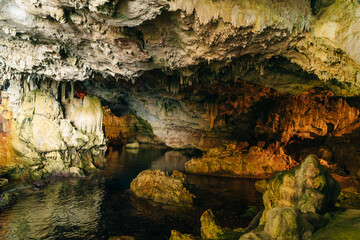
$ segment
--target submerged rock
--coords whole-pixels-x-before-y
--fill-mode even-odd
[[[187,207],[193,205],[193,199],[196,197],[190,193],[185,187],[185,175],[175,170],[171,176],[167,175],[166,173],[159,170],[145,170],[140,173],[130,184],[130,188],[137,197],[147,199],[157,203],[169,204],[170,205],[185,206]]]
[[[190,173],[197,174],[213,175],[231,177],[254,178],[269,178],[273,175],[275,171],[280,171],[290,169],[298,164],[290,157],[284,154],[280,154],[272,153],[271,151],[262,149],[258,147],[251,147],[248,152],[243,152],[243,153],[229,149],[213,148],[201,158],[193,159],[185,163],[185,170]]]

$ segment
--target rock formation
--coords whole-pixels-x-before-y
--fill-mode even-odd
[[[148,199],[156,203],[181,206],[188,207],[193,204],[193,200],[195,196],[190,193],[185,187],[185,177],[182,173],[175,170],[170,177],[160,170],[145,170],[138,175],[131,183],[130,188],[135,195],[140,198]]]
[[[231,149],[224,149],[218,148],[212,149],[200,158],[191,159],[190,161],[185,163],[185,171],[191,173],[196,174],[213,175],[229,177],[254,178],[269,178],[273,175],[275,171],[283,171],[295,167],[298,163],[285,154],[277,154],[270,151],[261,149],[258,147],[252,147],[247,151],[242,152]]]
[[[90,171],[96,167],[102,167],[104,164],[104,156],[106,148],[105,143],[105,139],[102,130],[102,108],[99,98],[86,96],[83,100],[74,98],[71,91],[67,94],[71,97],[65,98],[65,92],[62,92],[63,101],[58,100],[59,95],[56,82],[53,89],[49,89],[47,84],[24,80],[22,85],[25,85],[23,96],[19,104],[13,104],[20,97],[15,95],[2,99],[9,99],[11,108],[8,110],[15,114],[8,121],[11,126],[6,132],[9,142],[1,147],[7,151],[7,155],[1,155],[2,159],[10,162],[16,160],[25,178],[28,174],[28,177],[33,180],[38,180],[54,173],[69,172],[79,175]],[[7,167],[17,167],[8,162]],[[80,113],[82,117],[76,116]]]
[[[207,209],[202,215],[200,219],[201,225],[201,238],[188,234],[183,234],[175,230],[172,230],[170,240],[182,240],[180,239],[186,240],[199,239],[210,240],[215,239],[234,240],[239,239],[239,238],[245,231],[245,229],[241,228],[235,229],[223,228],[216,224],[215,217],[211,209]]]
[[[320,163],[318,159],[315,155],[309,155],[299,166],[293,169],[277,173],[269,182],[263,197],[265,208],[260,221],[260,227],[253,231],[242,236],[240,239],[244,240],[249,239],[311,239],[313,230],[326,226],[327,220],[321,215],[320,215],[333,209],[340,190],[338,183],[333,179],[331,175]]]

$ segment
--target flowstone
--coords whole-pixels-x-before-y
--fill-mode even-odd
[[[73,125],[70,120],[65,118],[62,107],[66,109],[68,105],[62,105],[55,97],[54,92],[50,89],[45,90],[41,88],[36,90],[27,90],[23,97],[20,109],[12,121],[11,137],[11,146],[16,154],[16,158],[20,161],[25,174],[31,179],[36,181],[56,173],[66,172],[78,176],[98,167],[103,167],[105,160],[104,156],[106,148],[104,135],[101,129],[102,111],[100,100],[95,97],[88,97],[83,100],[79,99],[70,98],[69,102],[81,100],[78,112],[84,113],[88,122],[82,122],[79,127],[76,123]]]

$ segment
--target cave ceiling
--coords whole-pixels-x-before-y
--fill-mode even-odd
[[[358,40],[360,36],[360,7],[358,1],[292,0],[275,1],[269,0],[232,0],[226,1],[204,0],[56,0],[0,0],[0,57],[3,77],[5,72],[36,74],[60,81],[84,81],[100,75],[104,78],[136,80],[159,70],[165,74],[177,76],[179,81],[200,76],[206,78],[201,72],[233,72],[225,76],[234,80],[244,80],[256,83],[262,83],[283,92],[297,93],[315,86],[329,86],[337,95],[346,96],[359,95],[360,67],[360,46]]]

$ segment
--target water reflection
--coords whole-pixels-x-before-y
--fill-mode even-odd
[[[256,195],[253,181],[202,176],[188,175],[189,189],[197,196],[195,206],[191,208],[172,208],[157,206],[147,201],[136,198],[129,191],[130,182],[136,177],[139,172],[148,168],[166,170],[183,170],[184,164],[189,158],[179,152],[156,148],[141,148],[136,152],[115,148],[109,148],[106,169],[90,177],[71,179],[66,179],[52,183],[39,191],[28,189],[20,191],[17,203],[0,214],[0,238],[9,239],[107,239],[111,236],[118,235],[125,235],[134,236],[137,240],[146,239],[169,239],[171,229],[176,229],[188,233],[199,235],[200,227],[200,216],[207,208],[212,208],[220,225],[230,227],[245,227],[252,218],[243,215],[248,205],[257,205],[261,200],[261,195]]]
[[[0,215],[1,232],[1,236],[8,239],[70,239],[74,237],[86,239],[95,239],[98,231],[98,223],[101,215],[100,210],[100,206],[104,196],[103,186],[104,178],[93,178],[91,179],[68,179],[50,184],[45,189],[38,191],[33,191],[29,189],[22,191],[15,205],[10,209]]]
[[[184,171],[185,169],[185,162],[187,162],[191,158],[187,156],[178,151],[168,151],[161,157],[157,160],[153,161],[151,165],[151,169],[159,169],[163,171],[169,171],[173,170]]]

